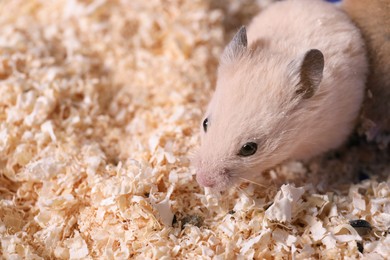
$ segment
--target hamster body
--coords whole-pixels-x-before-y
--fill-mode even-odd
[[[371,93],[365,99],[362,110],[363,118],[367,118],[374,122],[375,126],[379,132],[386,132],[390,133],[390,47],[390,0],[344,0],[342,6],[345,11],[356,24],[361,31],[367,47],[370,67],[367,83],[367,88]]]
[[[215,91],[209,104],[201,128],[201,145],[194,159],[194,163],[197,171],[197,180],[200,185],[218,190],[224,190],[243,179],[250,180],[261,179],[262,171],[290,159],[306,159],[341,145],[352,129],[362,103],[367,69],[367,63],[363,41],[359,31],[342,11],[331,4],[318,0],[288,0],[274,3],[253,19],[247,30],[243,26],[237,33],[225,49],[221,57]]]

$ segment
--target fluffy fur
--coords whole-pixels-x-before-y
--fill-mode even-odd
[[[362,103],[367,67],[364,45],[358,30],[343,12],[331,4],[318,0],[289,0],[275,3],[256,16],[248,28],[248,47],[231,49],[232,43],[227,46],[220,64],[216,89],[205,115],[209,120],[208,130],[205,134],[202,127],[202,143],[195,160],[198,182],[203,186],[211,187],[217,190],[223,190],[242,178],[254,180],[261,177],[261,172],[288,159],[303,159],[311,157],[340,145],[351,131]],[[299,94],[297,87],[300,81],[299,67],[304,55],[311,49],[318,49],[324,54],[325,64],[321,83],[312,97],[306,98]],[[258,144],[258,150],[254,155],[247,157],[239,157],[238,153],[242,145],[252,140]]]
[[[386,132],[390,133],[390,47],[390,0],[343,0],[343,8],[360,29],[366,42],[370,66],[370,71],[367,82],[367,88],[371,93],[365,100],[363,107],[363,118],[367,118],[373,121],[380,132]]]

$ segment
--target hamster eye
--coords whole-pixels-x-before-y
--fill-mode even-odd
[[[205,120],[204,118],[203,125],[204,132],[207,132],[208,124],[208,118],[206,118]]]
[[[257,149],[257,144],[253,142],[247,142],[249,143],[245,143],[241,148],[238,155],[244,157],[250,156],[256,153]]]

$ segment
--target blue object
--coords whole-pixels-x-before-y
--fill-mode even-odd
[[[342,0],[326,0],[326,1],[334,3],[340,2]]]

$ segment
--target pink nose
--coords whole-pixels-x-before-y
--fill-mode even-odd
[[[215,178],[212,178],[207,174],[200,172],[198,172],[196,176],[197,181],[200,185],[204,187],[208,187],[211,188],[215,186],[216,182]]]

